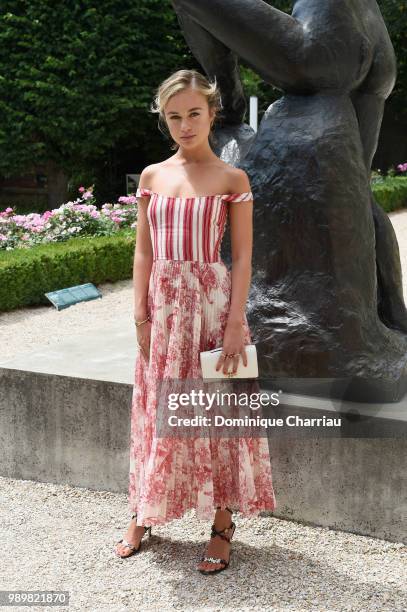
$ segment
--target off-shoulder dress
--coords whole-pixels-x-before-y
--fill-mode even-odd
[[[247,515],[257,514],[263,510],[274,510],[276,502],[272,481],[271,464],[267,437],[218,438],[201,436],[193,438],[156,437],[157,381],[165,379],[198,379],[202,377],[199,353],[222,346],[231,298],[231,272],[220,257],[221,242],[227,222],[229,205],[241,205],[253,199],[252,193],[180,197],[167,196],[143,188],[136,191],[136,198],[148,199],[147,214],[153,251],[153,261],[148,290],[148,310],[152,321],[150,359],[146,360],[137,347],[131,414],[130,466],[129,477],[129,507],[132,512],[137,512],[137,525],[163,524],[182,515],[188,510],[194,509],[198,518],[212,519],[215,506],[229,507]],[[248,345],[252,341],[247,320],[244,314],[244,342]]]

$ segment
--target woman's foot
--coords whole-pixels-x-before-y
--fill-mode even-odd
[[[127,531],[126,532],[122,541],[117,543],[115,548],[117,556],[123,557],[127,557],[135,553],[139,549],[142,538],[146,531],[145,526],[136,526],[136,516],[133,516]],[[126,543],[130,544],[132,548],[126,545]]]
[[[231,543],[222,538],[218,535],[214,535],[210,540],[205,551],[205,557],[209,557],[213,559],[223,559],[229,563]],[[215,529],[218,531],[225,529],[231,528],[233,524],[231,520],[231,512],[228,510],[223,510],[217,509],[214,520]],[[202,570],[210,572],[225,568],[225,563],[216,563],[205,561],[201,561],[197,567],[198,570]],[[231,533],[226,531],[222,534],[227,538],[229,538]]]

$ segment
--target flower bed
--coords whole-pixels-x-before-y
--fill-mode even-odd
[[[137,203],[134,194],[120,197],[116,204],[106,203],[99,210],[96,206],[93,191],[93,185],[89,188],[79,187],[81,195],[77,200],[62,204],[59,208],[41,213],[32,213],[25,215],[16,215],[12,207],[7,208],[4,212],[0,212],[0,251],[8,251],[18,249],[28,249],[41,244],[67,241],[74,237],[97,236],[111,236],[123,229],[135,230],[137,223]],[[397,165],[397,169],[389,169],[388,175],[383,177],[380,171],[372,171],[371,182],[372,190],[376,200],[387,213],[403,207],[407,207],[407,163]]]
[[[0,213],[0,250],[28,249],[41,244],[67,241],[73,237],[96,236],[111,236],[123,228],[135,229],[137,224],[137,203],[134,195],[120,197],[115,204],[107,203],[102,206],[100,210],[96,207],[92,187],[86,189],[82,187],[79,190],[81,195],[77,200],[63,204],[59,208],[41,213],[32,213],[25,215],[17,215],[11,207]]]

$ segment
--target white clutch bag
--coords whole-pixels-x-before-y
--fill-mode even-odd
[[[256,345],[252,344],[249,345],[245,345],[245,349],[247,357],[247,366],[244,366],[242,356],[240,355],[236,374],[232,374],[233,365],[230,363],[229,368],[230,374],[223,374],[223,365],[216,372],[216,365],[223,347],[221,347],[208,351],[200,352],[200,360],[203,379],[242,378],[258,378],[258,367]]]

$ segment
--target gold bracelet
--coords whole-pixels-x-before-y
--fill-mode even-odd
[[[139,326],[146,322],[151,320],[149,315],[148,314],[147,318],[142,321],[137,321],[135,318],[134,321],[137,328]]]

